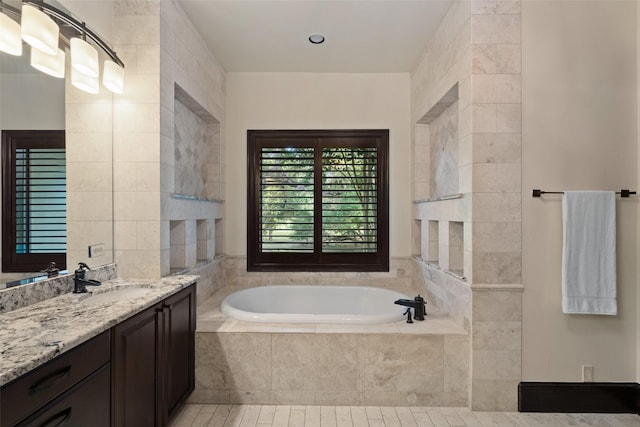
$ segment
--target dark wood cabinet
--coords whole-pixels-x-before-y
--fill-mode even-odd
[[[113,418],[116,426],[128,427],[165,426],[194,388],[194,345],[195,323],[195,286],[191,286],[114,327],[113,332],[112,362],[113,366]]]
[[[95,372],[101,368],[107,371],[106,377],[109,381],[110,341],[110,330],[99,335],[2,387],[0,398],[2,410],[0,425],[4,427],[19,425],[40,425],[33,420],[34,416],[41,421],[47,420],[47,416],[53,417],[52,422],[56,419],[55,408],[67,405],[59,411],[68,410],[66,425],[83,425],[77,421],[84,419],[79,415],[85,408],[79,409],[80,402],[77,397],[72,397],[67,403],[55,404],[58,400],[67,395],[78,387]],[[98,396],[104,396],[104,402],[107,406],[107,410],[100,418],[104,418],[108,427],[109,423],[109,383],[106,384],[106,389],[102,390],[103,382],[92,381],[87,387],[91,395]],[[103,403],[90,401],[87,408],[93,408],[96,402],[96,409]],[[29,416],[30,421],[26,423],[21,421]],[[106,396],[100,394],[106,390]],[[104,425],[98,423],[89,425]],[[87,394],[84,390],[81,394]],[[51,405],[55,406],[51,411]],[[61,417],[59,421],[65,418]]]
[[[171,419],[184,401],[193,390],[195,383],[195,329],[196,325],[195,294],[195,287],[190,287],[168,298],[163,305],[165,357],[164,365],[165,369],[165,380],[163,385],[165,402],[163,416],[165,421]]]

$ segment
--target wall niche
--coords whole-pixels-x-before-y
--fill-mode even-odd
[[[418,199],[438,199],[459,194],[458,155],[458,83],[448,90],[418,122],[416,126],[416,155],[415,160],[416,176],[421,175],[422,186],[416,185],[416,193],[420,192],[424,194],[416,194]],[[428,173],[422,170],[426,166]]]

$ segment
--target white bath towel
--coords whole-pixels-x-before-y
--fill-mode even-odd
[[[565,191],[563,198],[563,244],[562,297],[563,313],[571,313],[617,315],[616,286],[616,235],[615,212],[615,192],[606,191]]]

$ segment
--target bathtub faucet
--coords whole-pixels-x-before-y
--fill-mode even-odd
[[[407,323],[411,323],[411,315],[409,311],[410,307],[414,309],[414,316],[415,320],[421,321],[425,320],[424,316],[427,315],[425,307],[426,307],[426,303],[422,297],[419,295],[412,300],[408,299],[400,299],[395,301],[395,305],[396,304],[408,307],[407,311],[408,317]]]

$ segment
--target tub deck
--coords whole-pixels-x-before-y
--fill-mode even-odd
[[[449,335],[465,335],[469,334],[462,327],[441,313],[427,302],[427,311],[428,315],[426,321],[414,321],[411,325],[403,321],[390,323],[370,325],[352,324],[312,324],[266,323],[247,322],[228,318],[220,312],[220,303],[227,295],[244,288],[236,287],[229,287],[219,290],[213,295],[198,305],[197,326],[197,332],[236,333],[240,332],[267,333],[319,333],[394,334]],[[415,291],[403,288],[390,288],[409,295],[413,295]]]

